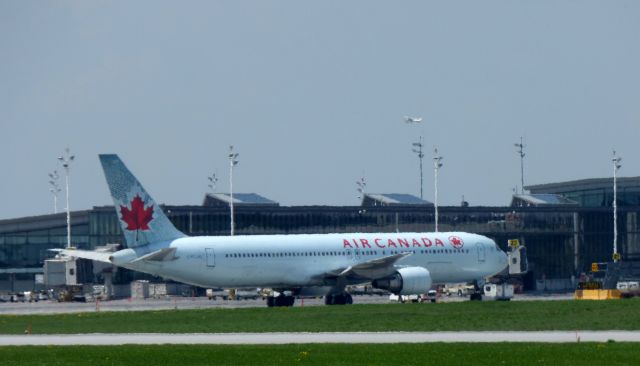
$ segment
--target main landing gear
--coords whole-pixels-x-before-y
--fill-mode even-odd
[[[295,301],[295,297],[293,296],[287,296],[280,294],[282,295],[276,296],[269,296],[266,298],[267,306],[270,307],[288,307],[293,306]]]
[[[482,301],[482,293],[484,284],[484,280],[475,280],[473,283],[474,287],[474,291],[470,294],[470,301]]]
[[[332,294],[325,295],[325,305],[339,305],[352,304],[353,300],[351,295],[345,292],[346,293]]]

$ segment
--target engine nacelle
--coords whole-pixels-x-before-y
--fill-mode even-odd
[[[425,268],[421,267],[406,267],[404,268],[398,269],[394,275],[384,278],[372,281],[372,285],[373,287],[389,291],[397,295],[421,294],[426,293],[431,289],[432,281],[429,271]]]

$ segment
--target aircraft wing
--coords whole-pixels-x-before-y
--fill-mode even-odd
[[[58,252],[60,255],[70,257],[80,258],[113,264],[109,258],[114,253],[112,252],[88,251],[84,250],[72,249],[49,249],[52,251]]]
[[[341,278],[357,280],[370,280],[387,277],[391,275],[396,271],[395,264],[397,261],[413,254],[414,253],[406,252],[374,259],[353,265],[343,269],[332,271],[326,274],[326,277],[331,278]]]

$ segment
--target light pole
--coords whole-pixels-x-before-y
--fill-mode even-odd
[[[418,155],[420,163],[420,198],[423,199],[423,158],[424,156],[423,151],[422,136],[419,137],[419,142],[413,143],[412,146],[413,146],[412,151]],[[423,117],[418,117],[404,116],[404,120],[406,124],[421,124],[423,120]]]
[[[613,165],[613,227],[614,231],[613,246],[613,257],[614,263],[618,262],[620,258],[617,248],[617,172],[621,167],[620,163],[623,158],[616,156],[616,152],[614,149],[612,161]]]
[[[50,186],[51,186],[49,190],[52,194],[54,198],[54,214],[57,214],[57,200],[58,194],[61,190],[58,183],[59,176],[56,169],[51,173],[47,174],[50,178],[49,182]]]
[[[229,153],[228,155],[230,167],[230,235],[233,236],[235,231],[234,216],[234,209],[233,188],[233,171],[234,167],[239,163],[237,159],[239,155],[238,153],[234,153],[233,144],[229,148]]]
[[[70,154],[70,149],[67,147],[63,156],[58,157],[58,159],[62,164],[65,169],[66,195],[66,202],[67,224],[67,248],[71,248],[71,237],[70,216],[69,193],[69,178],[70,164],[74,161],[75,156]]]
[[[434,165],[434,175],[435,179],[434,186],[434,197],[435,219],[435,232],[438,232],[438,175],[439,169],[443,166],[442,161],[443,157],[437,154],[439,153],[436,147],[434,150],[434,159],[433,157]]]
[[[524,159],[525,155],[524,150],[525,145],[523,143],[523,138],[521,135],[520,139],[520,143],[515,143],[514,146],[518,148],[517,153],[519,154],[521,162],[521,194],[524,194]]]
[[[209,181],[208,187],[211,189],[212,194],[215,193],[217,183],[218,179],[215,173],[210,176],[207,177]]]
[[[419,163],[420,171],[420,198],[423,199],[423,160],[424,156],[423,149],[422,136],[419,137],[419,142],[414,143],[412,144],[413,148],[412,151],[417,154],[420,164]]]
[[[358,195],[357,198],[361,200],[365,198],[364,197],[366,193],[366,180],[364,176],[357,181],[356,182]]]

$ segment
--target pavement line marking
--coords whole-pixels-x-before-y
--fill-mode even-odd
[[[488,331],[484,332],[368,332],[282,333],[220,333],[174,334],[158,333],[106,334],[102,333],[41,335],[0,335],[0,346],[43,345],[112,345],[135,344],[214,344],[226,345],[237,344],[299,344],[322,343],[361,344],[404,343],[452,343],[465,342],[476,343],[499,342],[569,343],[584,342],[606,342],[611,340],[618,342],[640,342],[640,331]]]

